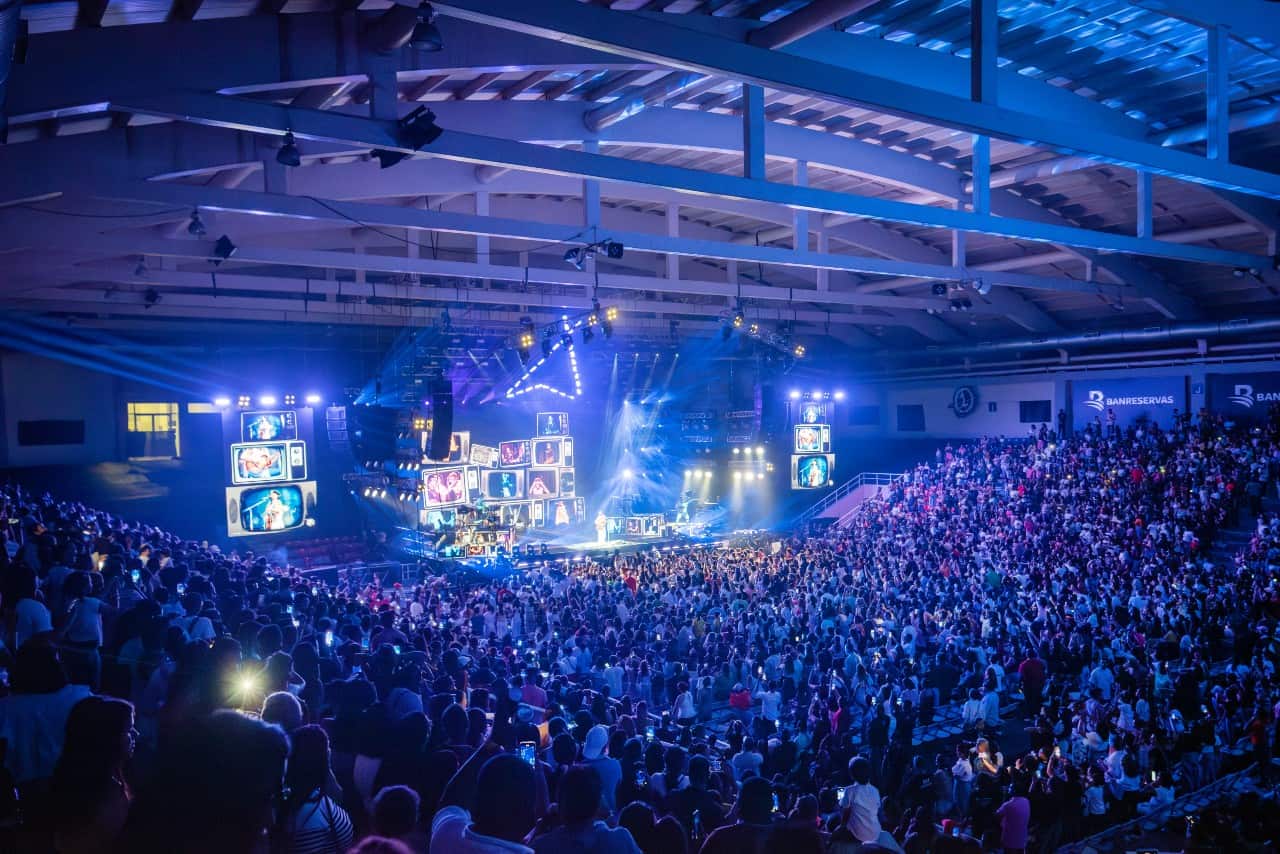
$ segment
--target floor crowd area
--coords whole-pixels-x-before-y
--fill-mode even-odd
[[[1268,851],[1280,834],[1274,787],[1280,715],[1280,501],[1280,417],[1249,427],[1202,413],[1166,429],[1150,425],[949,444],[856,511],[846,526],[759,533],[725,544],[533,565],[478,585],[445,575],[412,585],[326,585],[254,551],[221,549],[56,497],[3,488],[5,538],[0,560],[4,694],[0,701],[0,849],[21,852],[506,852],[632,854],[1050,852],[1119,826],[1125,838],[1176,825],[1185,851]],[[1184,798],[1240,771],[1251,785],[1184,818]]]

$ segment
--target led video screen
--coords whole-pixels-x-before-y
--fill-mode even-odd
[[[505,468],[516,467],[524,467],[531,464],[531,444],[529,440],[513,440],[499,443],[499,456],[500,466]]]
[[[305,443],[300,441],[288,442],[238,443],[231,445],[231,459],[232,483],[236,485],[285,481],[306,480],[307,474]]]
[[[558,469],[542,469],[532,468],[528,470],[527,494],[530,499],[538,499],[553,498],[558,495],[559,474]]]
[[[482,492],[485,497],[493,501],[501,501],[520,500],[525,497],[524,488],[524,471],[490,471],[482,473]]]
[[[566,528],[586,523],[586,513],[585,498],[559,498],[545,502],[544,520],[543,524],[549,528]]]
[[[569,435],[569,422],[567,412],[542,412],[537,414],[537,437],[557,437]]]
[[[533,523],[531,502],[525,501],[501,505],[499,509],[500,524],[504,526],[529,528]]]
[[[236,486],[226,488],[226,497],[228,517],[228,534],[233,537],[284,532],[296,529],[304,525],[315,505],[316,485],[314,481],[268,486]]]
[[[574,468],[562,468],[559,473],[559,497],[573,497],[576,493],[576,480]]]
[[[792,489],[813,489],[822,488],[830,485],[834,469],[834,454],[798,454],[792,456]]]
[[[457,526],[457,513],[455,509],[437,508],[420,510],[420,523],[425,530],[437,533],[453,529]]]
[[[500,459],[499,449],[495,447],[479,444],[472,444],[470,448],[470,453],[469,460],[472,465],[484,468],[498,468]]]
[[[827,404],[819,402],[803,402],[799,407],[797,420],[801,424],[810,425],[828,423],[827,410]]]
[[[533,463],[538,466],[560,466],[563,460],[561,439],[541,439],[533,441]]]
[[[427,508],[439,507],[463,503],[467,500],[466,472],[462,467],[429,470],[423,473],[423,506]]]
[[[830,451],[831,437],[830,425],[816,424],[814,425],[799,425],[794,428],[794,452],[798,454],[815,453],[826,453]]]
[[[246,412],[240,413],[240,442],[261,442],[277,440],[294,440],[298,438],[297,412],[290,410],[280,411]]]

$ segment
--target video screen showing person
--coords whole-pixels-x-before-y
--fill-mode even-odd
[[[232,480],[233,484],[252,484],[305,479],[307,475],[305,443],[300,441],[288,442],[256,443],[239,443],[231,445]]]
[[[293,440],[298,438],[297,414],[293,411],[272,411],[268,412],[249,412],[241,413],[241,442],[261,442],[277,440]]]
[[[537,414],[537,430],[536,435],[540,437],[555,437],[569,435],[569,424],[567,412],[543,412]]]
[[[575,496],[576,492],[576,480],[574,468],[562,468],[559,473],[559,494],[562,498]]]
[[[457,463],[467,461],[470,453],[470,432],[452,432],[450,440],[450,451],[446,462]]]
[[[546,501],[545,526],[551,528],[567,528],[585,523],[586,518],[585,498],[562,498]]]
[[[483,473],[482,482],[482,491],[485,497],[495,501],[512,500],[519,500],[525,498],[523,478],[524,471],[488,471]]]
[[[532,504],[526,501],[503,505],[500,509],[500,519],[502,525],[510,527],[527,528],[532,525]]]
[[[544,440],[533,441],[533,452],[534,464],[538,466],[558,466],[562,464],[562,441],[558,439]]]
[[[834,459],[833,455],[827,454],[793,455],[792,489],[814,489],[830,486]]]
[[[554,469],[545,470],[537,469],[530,469],[528,475],[528,483],[527,494],[530,499],[539,499],[552,498],[558,496],[558,471]]]
[[[531,449],[529,440],[516,440],[499,443],[499,450],[500,466],[505,467],[523,467],[531,464]]]
[[[456,528],[457,524],[457,511],[452,509],[438,509],[422,510],[422,528],[432,532],[439,533]]]
[[[800,408],[800,423],[808,425],[823,423],[827,421],[825,404],[814,402],[804,402]]]
[[[803,425],[794,427],[794,452],[799,454],[812,453],[824,453],[829,450],[830,432],[829,425]]]
[[[461,468],[430,470],[423,473],[424,490],[423,495],[423,506],[428,508],[463,503],[467,498],[467,491],[465,483],[465,471]]]
[[[267,482],[287,479],[287,444],[281,443],[237,444],[232,446],[233,483]]]
[[[307,519],[309,506],[315,503],[315,485],[313,481],[299,484],[287,484],[253,487],[227,487],[228,515],[228,536],[240,536],[284,532],[303,526]]]

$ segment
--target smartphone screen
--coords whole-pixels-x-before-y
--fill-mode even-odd
[[[396,644],[397,645],[393,645],[393,649],[396,654],[399,655],[401,654],[402,650],[400,645]]]
[[[841,787],[837,790],[838,796],[838,804],[843,807],[847,805],[847,799],[848,787]]]
[[[655,728],[651,725],[646,727],[645,733],[646,741],[649,742],[653,742],[655,735]]]
[[[179,583],[176,587],[177,592],[179,596],[185,595],[186,589],[186,584]]]
[[[519,754],[520,758],[532,767],[536,767],[536,746],[534,742],[530,741],[524,741],[519,743]]]
[[[352,666],[351,674],[352,678],[358,677],[362,676],[362,667],[357,664]]]
[[[780,805],[778,796],[775,791],[772,795],[772,812],[775,814],[780,811]]]
[[[291,616],[294,612],[293,606],[291,604],[286,606],[286,613]]]
[[[134,584],[140,583],[140,570],[135,569],[131,571],[131,579]]]
[[[334,638],[334,633],[330,630],[324,633],[324,642],[327,647],[332,647]]]

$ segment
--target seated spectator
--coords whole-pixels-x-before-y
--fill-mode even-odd
[[[332,777],[328,736],[320,726],[304,726],[293,733],[286,780],[291,795],[285,802],[282,820],[285,830],[285,840],[280,847],[291,854],[343,854],[353,841],[353,827],[350,817],[328,793]]]
[[[36,641],[25,644],[18,650],[11,678],[11,694],[0,699],[0,737],[7,745],[4,760],[5,766],[18,785],[51,777],[56,763],[63,750],[68,719],[73,707],[90,695],[89,686],[68,684],[53,647],[44,642]]]
[[[598,774],[592,767],[578,766],[568,770],[561,779],[556,802],[560,822],[560,826],[533,840],[533,848],[536,854],[557,854],[568,851],[588,851],[603,854],[640,854],[640,850],[626,828],[611,828],[598,818],[602,796],[602,784]]]
[[[110,850],[125,824],[132,796],[126,777],[126,767],[133,755],[136,735],[133,707],[125,701],[90,696],[76,703],[67,720],[65,744],[53,774],[51,801],[56,812],[55,847],[60,854],[76,854]]]

